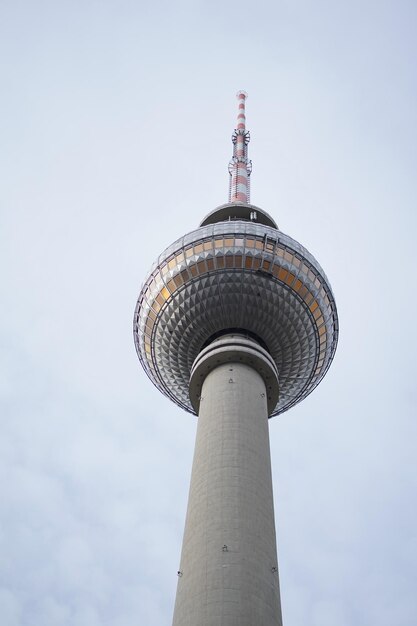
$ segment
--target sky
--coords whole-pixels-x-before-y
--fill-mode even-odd
[[[196,227],[205,214],[227,200],[231,134],[235,126],[237,90],[247,90],[247,126],[251,132],[251,200],[275,218],[281,230],[303,244],[319,261],[333,286],[340,319],[340,341],[334,361],[323,382],[304,402],[269,423],[284,626],[414,626],[417,622],[417,556],[416,293],[412,280],[416,269],[417,3],[405,0],[320,0],[196,1],[146,2],[139,0],[0,0],[0,275],[0,613],[3,626],[163,626],[171,624],[197,420],[160,395],[140,368],[132,338],[133,313],[140,287],[155,257],[178,237]]]

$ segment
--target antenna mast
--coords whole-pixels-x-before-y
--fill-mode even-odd
[[[229,202],[239,202],[250,203],[250,176],[252,169],[252,163],[248,158],[248,144],[250,140],[250,133],[246,130],[245,101],[247,97],[247,93],[243,91],[239,91],[236,96],[238,100],[238,106],[237,127],[232,135],[233,149],[233,156],[229,163],[229,172],[230,176],[229,191]]]

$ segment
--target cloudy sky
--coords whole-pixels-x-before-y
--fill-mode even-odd
[[[417,622],[417,559],[416,290],[412,283],[416,272],[417,4],[412,0],[267,0],[231,2],[215,0],[144,1],[140,0],[1,0],[0,5],[0,260],[2,305],[0,309],[1,374],[0,381],[0,613],[3,626],[166,626],[172,616],[196,425],[196,421],[159,394],[140,369],[132,339],[133,312],[140,286],[154,258],[177,237],[194,228],[205,214],[226,200],[237,89],[248,91],[247,120],[251,133],[252,201],[272,214],[283,231],[307,246],[325,269],[337,298],[341,330],[337,355],[323,383],[302,403],[270,424],[284,626],[414,626]]]

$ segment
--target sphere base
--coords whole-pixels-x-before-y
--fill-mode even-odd
[[[278,373],[276,366],[270,354],[255,341],[241,334],[235,333],[228,335],[224,335],[215,340],[200,352],[193,365],[190,377],[190,400],[195,411],[199,414],[200,401],[202,394],[202,387],[207,374],[221,364],[234,362],[248,365],[257,371],[264,380],[268,411],[268,416],[271,415],[278,401],[279,396]]]

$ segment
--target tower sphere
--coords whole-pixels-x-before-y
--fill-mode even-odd
[[[136,349],[141,363],[149,377],[159,390],[187,411],[198,414],[198,389],[192,389],[194,398],[190,398],[190,377],[194,362],[202,350],[219,336],[234,333],[254,338],[270,355],[278,371],[279,398],[266,385],[270,416],[280,414],[305,398],[321,381],[330,365],[336,349],[338,334],[338,318],[332,290],[324,272],[313,256],[299,243],[279,230],[273,219],[263,210],[249,203],[236,200],[213,210],[201,223],[200,227],[177,240],[158,257],[141,289],[134,316],[134,334]]]

